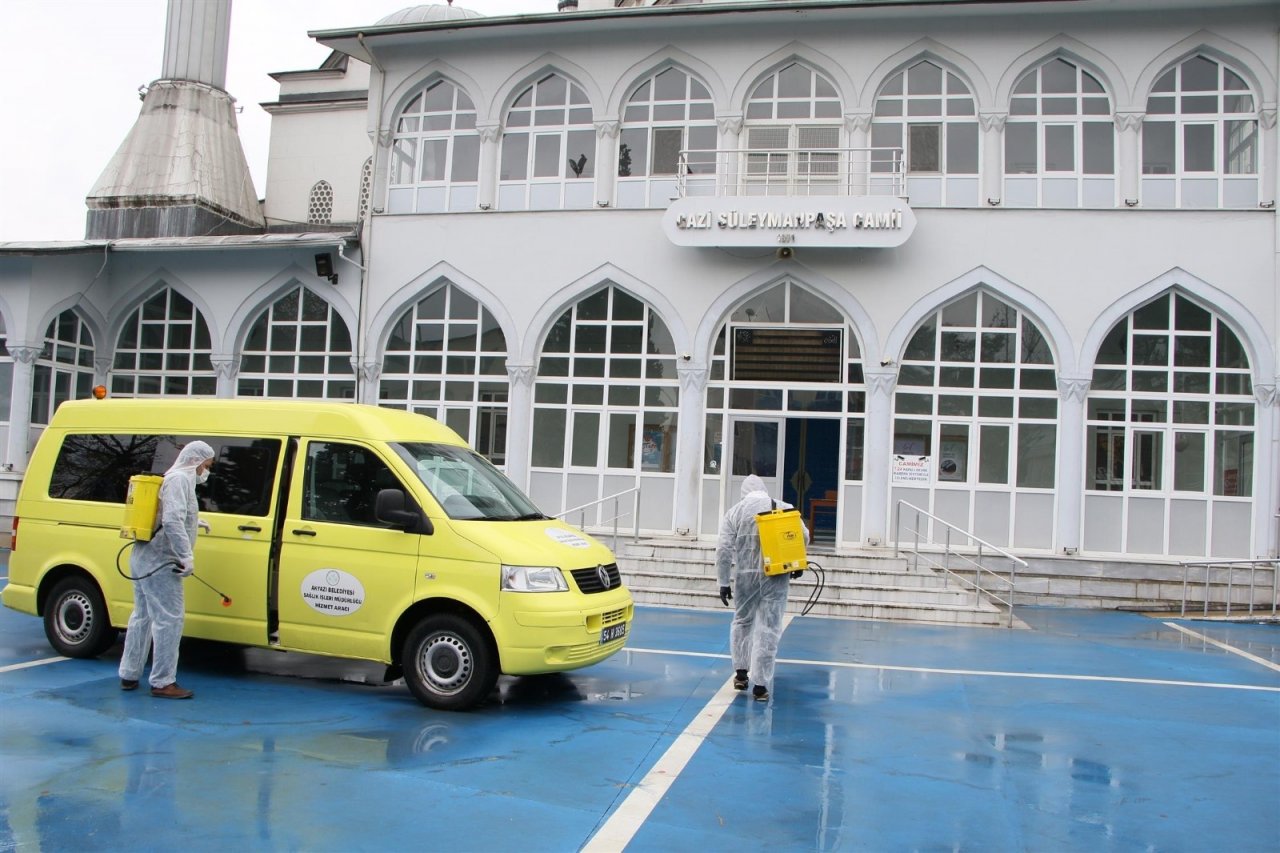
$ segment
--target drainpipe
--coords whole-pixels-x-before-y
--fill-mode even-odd
[[[1276,252],[1273,264],[1273,305],[1274,315],[1272,331],[1273,341],[1280,340],[1280,216],[1274,213],[1275,199],[1280,196],[1280,143],[1276,143],[1280,128],[1276,126],[1276,108],[1273,104],[1269,130],[1264,131],[1272,141],[1264,150],[1265,156],[1269,156],[1273,184],[1271,196],[1273,214],[1275,218],[1273,244]],[[1270,404],[1272,453],[1269,462],[1270,479],[1272,483],[1269,510],[1272,514],[1268,528],[1269,548],[1267,552],[1274,557],[1280,557],[1280,476],[1277,472],[1280,468],[1280,410],[1273,384]],[[1273,376],[1280,380],[1280,350],[1274,355]],[[1280,70],[1280,28],[1276,32],[1276,68]]]
[[[373,145],[369,209],[366,222],[360,224],[360,235],[363,259],[372,259],[373,216],[382,210],[382,206],[374,202],[381,197],[385,167],[384,158],[380,156],[385,142],[389,145],[390,133],[385,138],[381,130],[386,83],[385,69],[377,60],[363,33],[357,33],[357,41],[364,50],[377,77],[377,97],[373,104]],[[355,358],[355,371],[357,379],[357,401],[377,405],[377,385],[381,369],[381,362],[367,362],[368,331],[365,326],[368,313],[369,269],[346,258],[340,245],[338,251],[340,256],[354,264],[361,270],[357,310],[357,336]],[[369,96],[373,97],[372,77]]]

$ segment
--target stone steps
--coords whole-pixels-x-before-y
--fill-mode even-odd
[[[994,626],[1008,624],[1008,613],[931,569],[910,570],[905,560],[881,552],[847,553],[809,553],[810,562],[821,565],[825,582],[819,596],[808,611],[814,615],[923,622],[939,624]],[[714,547],[711,543],[656,539],[618,543],[617,554],[620,570],[637,603],[700,609],[722,609],[714,565]],[[797,613],[804,609],[813,595],[819,574],[813,569],[790,585],[788,611]]]

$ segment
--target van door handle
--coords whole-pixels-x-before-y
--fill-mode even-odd
[[[262,528],[255,524],[242,524],[244,525],[239,525],[237,529],[242,532],[261,532]]]
[[[307,536],[313,537],[317,535],[315,530],[311,529],[301,528],[299,529],[294,529],[291,531],[294,535]]]

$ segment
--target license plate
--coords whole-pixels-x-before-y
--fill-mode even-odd
[[[626,634],[627,624],[623,622],[602,629],[600,643],[605,644],[617,639],[624,637]]]

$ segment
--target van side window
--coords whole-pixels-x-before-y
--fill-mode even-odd
[[[402,484],[381,459],[368,449],[360,446],[333,442],[312,442],[308,445],[304,477],[302,517],[309,520],[385,527],[374,518],[375,499],[379,490],[386,488],[403,489]]]
[[[240,440],[236,439],[206,439],[215,450],[216,460],[210,478],[205,484],[197,486],[197,498],[202,511],[257,516],[266,516],[269,512],[281,442],[273,439]]]
[[[216,455],[215,471],[206,484],[197,486],[197,498],[201,511],[265,516],[269,510],[275,474],[281,446],[280,440],[258,438],[121,434],[74,434],[64,439],[50,477],[49,496],[55,498],[124,504],[130,476],[144,473],[163,474],[175,460],[182,446],[198,438],[210,444]]]
[[[49,497],[100,502],[124,503],[130,476],[141,473],[155,473],[153,465],[162,436],[97,434],[73,434],[65,437],[52,471],[49,486]]]

